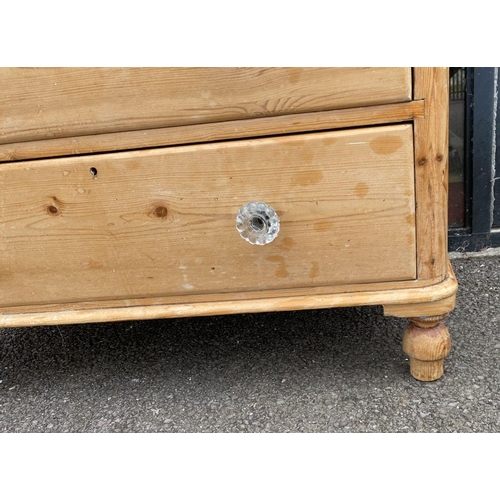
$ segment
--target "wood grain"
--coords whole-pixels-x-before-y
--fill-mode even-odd
[[[131,298],[122,300],[94,301],[93,300],[75,303],[41,304],[36,305],[36,311],[43,313],[62,312],[66,310],[119,309],[130,307],[157,306],[214,302],[225,302],[229,300],[235,303],[239,303],[245,300],[264,299],[275,299],[278,293],[280,298],[291,298],[313,296],[313,295],[324,296],[342,295],[343,299],[357,297],[361,294],[366,298],[370,293],[379,298],[381,293],[390,290],[390,299],[384,307],[384,314],[408,318],[408,314],[389,314],[394,306],[394,312],[403,310],[414,303],[416,307],[421,308],[429,303],[434,305],[440,302],[447,303],[452,295],[456,295],[457,283],[450,265],[450,274],[444,281],[438,282],[426,280],[411,280],[343,285],[300,287],[290,289],[254,291],[223,293],[214,293],[203,295],[192,294],[188,295],[166,297]],[[13,306],[6,308],[0,308],[4,313],[15,314],[33,313],[33,306]],[[370,304],[384,304],[377,302],[370,302]],[[402,309],[397,309],[395,305],[400,305]]]
[[[381,290],[342,292],[342,287],[332,287],[331,293],[317,293],[306,295],[298,295],[285,296],[282,291],[268,291],[258,292],[261,298],[254,298],[254,293],[219,295],[200,297],[191,296],[156,299],[140,299],[105,301],[86,304],[73,303],[1,308],[0,319],[0,327],[14,327],[59,324],[120,321],[125,320],[145,320],[149,319],[247,313],[358,306],[365,305],[425,303],[438,302],[456,293],[456,280],[451,275],[441,282],[433,285],[405,289],[386,287]]]
[[[417,201],[417,208],[416,212],[417,222],[418,279],[443,279],[447,271],[448,187],[448,113],[449,105],[448,82],[448,68],[414,68],[414,99],[425,99],[425,117],[415,117],[414,123],[415,143],[415,185]]]
[[[456,302],[456,296],[455,294],[437,301],[421,303],[384,305],[384,314],[387,316],[404,317],[404,318],[432,316],[446,314],[450,313],[455,308]]]
[[[403,336],[403,351],[408,355],[410,363],[410,371],[413,377],[418,380],[427,382],[437,380],[444,374],[444,359],[449,353],[451,349],[451,339],[447,327],[442,323],[426,328],[423,328],[412,323],[406,329]]]
[[[0,202],[0,305],[5,306],[222,293],[414,279],[416,266],[414,231],[413,156],[411,125],[399,125],[362,130],[342,131],[102,155],[2,164],[0,178],[5,193]],[[255,247],[242,240],[234,227],[237,210],[251,199],[261,199],[276,208],[283,224],[277,240],[264,247]],[[97,179],[89,171],[95,167]]]
[[[379,68],[0,68],[0,143],[8,143],[116,132],[235,120],[409,101],[411,100],[411,68]]]
[[[418,322],[418,318],[423,318],[422,321],[426,321],[425,318],[437,317],[448,314],[455,308],[456,302],[456,294],[458,287],[458,282],[454,273],[453,268],[449,260],[446,261],[446,270],[445,281],[448,285],[448,292],[444,294],[438,294],[426,297],[422,300],[418,300],[417,294],[412,301],[407,303],[401,302],[384,304],[384,315],[389,316],[411,318]],[[419,283],[421,280],[417,280]]]
[[[189,125],[165,128],[81,136],[4,144],[0,144],[0,162],[40,158],[76,155],[103,152],[121,151],[163,146],[200,143],[232,139],[269,136],[303,132],[331,130],[344,128],[388,124],[409,121],[416,117],[424,117],[424,101],[412,101],[406,103],[392,104],[291,115],[250,119],[216,123]]]

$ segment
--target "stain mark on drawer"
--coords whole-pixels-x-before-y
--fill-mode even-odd
[[[404,145],[404,141],[400,136],[392,135],[387,135],[385,136],[380,136],[376,138],[370,142],[370,146],[373,152],[380,155],[393,154],[398,150]]]
[[[312,266],[309,276],[312,280],[313,279],[319,276],[319,266],[318,262],[314,262],[313,261]]]
[[[0,282],[5,281],[7,281],[13,278],[14,277],[14,273],[10,271],[5,270],[1,270],[0,273]]]
[[[104,267],[103,263],[91,260],[84,264],[85,266],[86,267],[90,269],[101,269]]]
[[[337,139],[334,137],[329,137],[322,140],[323,145],[327,146],[331,146],[337,142]]]
[[[354,190],[355,194],[358,198],[365,198],[367,195],[369,191],[369,187],[366,183],[362,182],[358,182],[360,183],[357,183]]]
[[[313,224],[313,227],[314,231],[321,232],[325,232],[331,229],[333,224],[331,221],[318,221]]]
[[[282,256],[270,256],[266,258],[270,262],[279,264],[275,272],[275,276],[279,278],[285,278],[289,277],[289,273],[288,272],[286,266],[285,258]]]
[[[415,216],[412,214],[408,214],[405,218],[407,223],[413,228],[414,226],[415,228]]]
[[[296,246],[296,243],[294,239],[290,237],[284,237],[281,242],[277,245],[280,249],[287,250],[288,250]]]
[[[293,186],[303,186],[303,187],[312,185],[317,184],[323,180],[324,176],[323,172],[319,170],[314,170],[310,171],[305,171],[297,173],[293,176],[291,181]]]

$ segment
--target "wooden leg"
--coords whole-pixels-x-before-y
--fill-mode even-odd
[[[421,381],[433,381],[439,379],[444,373],[444,358],[449,354],[451,346],[451,339],[447,328],[442,321],[455,307],[456,295],[454,294],[441,300],[425,303],[388,305],[384,306],[384,313],[389,316],[409,318],[410,322],[404,333],[403,340],[403,351],[408,355],[410,363],[410,371],[413,377]]]
[[[410,323],[404,332],[403,341],[403,351],[409,356],[410,370],[413,377],[421,381],[433,381],[438,379],[443,375],[444,369],[444,358],[449,354],[451,347],[451,339],[447,328],[442,321],[446,315],[439,316],[410,318]]]

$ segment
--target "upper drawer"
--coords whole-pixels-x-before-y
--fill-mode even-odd
[[[411,100],[411,68],[0,68],[0,143],[5,143],[173,126],[326,110],[407,101]]]

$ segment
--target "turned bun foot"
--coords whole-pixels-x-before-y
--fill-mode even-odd
[[[449,354],[451,347],[451,339],[447,327],[440,321],[443,317],[431,317],[427,318],[410,318],[411,322],[406,329],[403,338],[403,351],[409,356],[410,368],[410,372],[415,379],[422,381],[433,381],[438,379],[443,375],[444,369],[444,357]]]

